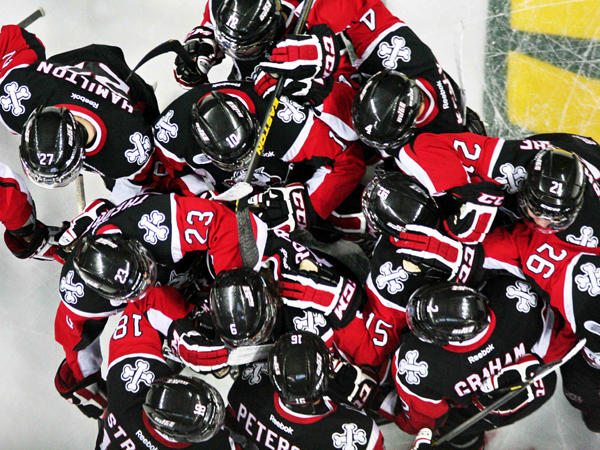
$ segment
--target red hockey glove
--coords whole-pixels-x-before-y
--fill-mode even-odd
[[[97,199],[87,205],[83,212],[70,221],[69,226],[61,236],[58,243],[61,247],[67,247],[74,243],[87,229],[95,220],[109,210],[116,206],[109,201],[104,199]]]
[[[312,204],[304,186],[300,183],[294,183],[282,188],[270,188],[263,193],[255,195],[248,200],[251,211],[267,224],[270,229],[276,229],[290,232],[296,229],[308,229],[314,220],[316,214],[312,208]]]
[[[429,450],[432,448],[431,445],[433,434],[432,430],[428,428],[422,428],[418,433],[413,443],[411,450]]]
[[[314,78],[324,78],[330,76],[338,67],[340,58],[338,44],[334,33],[328,26],[320,24],[313,27],[310,35],[288,35],[272,50],[270,62],[261,63],[259,67],[266,72],[280,75],[297,79]]]
[[[282,95],[285,95],[296,102],[302,104],[307,103],[313,106],[320,106],[333,89],[333,79],[329,77],[327,78],[308,78],[299,80],[288,78],[284,81],[284,86],[282,90]],[[255,80],[254,90],[257,94],[265,99],[271,95],[275,89],[275,86],[278,80],[267,73],[260,70]]]
[[[4,238],[6,244],[13,255],[20,259],[33,259],[45,261],[51,261],[56,260],[64,264],[64,258],[56,254],[59,249],[58,240],[68,225],[68,222],[63,223],[62,227],[47,226],[41,222],[37,221],[33,235],[26,237],[15,236],[8,230],[5,231]]]
[[[172,352],[187,366],[197,372],[209,372],[217,370],[227,366],[228,358],[228,351],[220,340],[211,339],[202,333],[202,331],[190,316],[174,321],[169,328],[168,333],[168,338]]]
[[[407,225],[405,232],[399,233],[397,238],[391,237],[391,242],[399,248],[396,252],[404,257],[404,259],[416,265],[424,274],[428,278],[436,280],[446,280],[466,283],[473,278],[472,270],[474,266],[479,269],[484,256],[481,247],[468,246],[444,235],[434,229],[418,225]]]
[[[174,76],[178,83],[187,88],[208,82],[208,73],[212,66],[220,63],[224,56],[219,48],[215,39],[213,31],[209,28],[200,26],[194,29],[188,36],[184,44],[185,49],[189,55],[196,63],[196,71],[192,71],[179,56],[176,57],[174,65]]]
[[[476,183],[472,183],[446,190],[446,194],[452,201],[452,214],[446,217],[445,227],[449,234],[464,243],[481,243],[492,226],[497,211],[504,199],[504,193],[501,186],[491,181],[484,181]]]
[[[61,396],[66,399],[69,403],[75,404],[87,417],[98,419],[102,417],[107,405],[106,384],[98,372],[85,378],[78,382],[75,377],[65,358],[60,365],[55,378],[55,386]]]
[[[498,373],[489,378],[484,379],[480,388],[480,391],[474,399],[474,403],[481,409],[492,403],[512,390],[511,388],[518,386],[526,380],[535,376],[536,370],[544,362],[541,358],[534,354],[527,354],[517,362],[505,367]],[[523,392],[502,406],[500,410],[494,410],[492,414],[505,415],[512,414],[524,407],[537,398],[546,394],[544,380],[540,380],[523,390]]]
[[[356,311],[362,306],[364,299],[363,291],[356,283],[333,272],[329,267],[308,263],[315,267],[311,270],[287,271],[282,273],[281,283],[283,302],[288,305],[301,309],[312,309],[324,314],[333,328],[338,329],[348,325],[356,315]]]
[[[330,376],[328,388],[332,391],[332,395],[340,398],[344,401],[360,409],[364,409],[372,400],[375,396],[378,384],[374,373],[370,373],[358,367],[346,362],[333,358],[333,372]]]

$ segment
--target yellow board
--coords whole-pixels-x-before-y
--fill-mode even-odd
[[[527,32],[548,34],[587,39],[600,39],[600,0],[512,0],[511,5],[512,10],[511,21],[511,28]]]
[[[600,142],[600,81],[581,76],[516,52],[509,52],[508,57],[507,90],[507,114],[511,122],[538,133],[549,132],[565,132],[589,136]]]

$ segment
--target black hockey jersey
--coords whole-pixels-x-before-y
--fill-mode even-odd
[[[154,381],[162,377],[170,376],[174,374],[165,361],[161,351],[163,338],[147,319],[147,311],[153,307],[145,299],[129,304],[111,338],[109,350],[109,361],[107,378],[108,396],[108,405],[104,416],[103,425],[100,429],[95,450],[138,449],[152,448],[157,450],[178,449],[201,450],[213,450],[236,449],[234,443],[230,440],[228,431],[224,429],[207,442],[189,444],[179,443],[168,440],[154,429],[142,408],[147,392]]]
[[[353,449],[357,450],[370,449],[383,449],[383,437],[377,425],[363,413],[349,406],[335,404],[327,397],[322,398],[325,413],[313,416],[296,413],[285,406],[272,385],[268,375],[267,363],[255,363],[244,368],[240,375],[231,388],[228,395],[229,402],[227,424],[234,433],[234,440],[248,441],[260,450],[282,449],[297,450]]]

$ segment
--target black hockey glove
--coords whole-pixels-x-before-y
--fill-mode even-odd
[[[482,268],[484,256],[483,248],[479,245],[475,246],[466,245],[442,234],[434,229],[418,225],[406,225],[406,232],[400,232],[397,238],[391,237],[391,242],[398,247],[397,253],[401,255],[407,261],[415,265],[428,278],[434,280],[446,280],[455,282],[472,283],[481,276],[483,272]]]
[[[301,309],[312,309],[324,315],[334,329],[342,328],[348,325],[354,318],[358,310],[364,305],[364,291],[351,280],[343,277],[336,273],[330,268],[304,260],[301,264],[301,268],[311,265],[310,270],[282,271],[280,282],[282,293],[283,303]]]
[[[300,104],[308,104],[311,106],[320,106],[333,89],[333,78],[329,77],[327,78],[309,78],[297,80],[298,79],[287,78],[284,83],[282,94]],[[265,99],[269,97],[275,89],[278,79],[261,70],[254,81],[255,82],[254,89],[257,94]]]
[[[367,407],[375,396],[378,384],[375,374],[344,361],[333,358],[333,371],[330,376],[329,383],[329,388],[333,397],[338,398],[342,401],[350,404],[360,409]]]
[[[197,372],[210,372],[215,371],[227,366],[228,360],[228,351],[219,338],[212,338],[206,335],[213,335],[214,333],[200,322],[193,318],[194,314],[192,313],[184,318],[174,321],[169,328],[167,338],[171,349],[174,355],[178,357],[188,367]]]
[[[20,259],[33,259],[45,261],[51,261],[56,260],[64,264],[64,259],[63,255],[56,255],[59,249],[58,240],[68,225],[68,222],[64,222],[62,227],[47,226],[41,222],[37,221],[32,235],[26,237],[16,236],[8,230],[5,231],[4,238],[6,244],[13,255]]]
[[[58,243],[61,247],[68,248],[69,252],[72,246],[95,220],[106,212],[115,207],[116,206],[109,201],[104,199],[97,199],[87,205],[83,212],[70,221],[69,227],[65,231],[60,237]]]
[[[224,57],[216,42],[213,31],[209,28],[200,26],[194,29],[188,36],[184,44],[184,48],[192,59],[196,61],[196,71],[191,70],[179,56],[176,57],[174,65],[174,75],[178,83],[187,88],[189,88],[208,82],[208,73],[212,66],[220,63]]]
[[[267,224],[270,229],[276,229],[290,232],[296,229],[308,229],[315,219],[315,214],[312,204],[304,186],[300,183],[294,183],[282,188],[270,188],[263,193],[255,195],[248,200],[251,211]]]
[[[55,386],[61,396],[71,403],[75,405],[88,417],[98,419],[103,415],[107,405],[106,383],[101,377],[99,372],[89,376],[78,382],[74,376],[70,367],[65,358],[60,365],[55,378]]]
[[[315,78],[327,78],[337,69],[340,59],[339,45],[335,34],[327,25],[321,24],[313,26],[309,34],[296,35],[290,34],[280,41],[272,51],[270,62],[264,62],[259,65],[260,69],[272,75],[276,74],[296,79]]]
[[[478,393],[474,398],[474,402],[477,407],[482,409],[491,404],[511,391],[513,387],[518,386],[529,378],[535,376],[536,370],[544,362],[541,358],[534,354],[527,354],[517,362],[505,367],[498,373],[489,378],[484,379]],[[530,403],[537,398],[546,395],[546,389],[544,383],[544,379],[556,375],[551,374],[523,390],[523,392],[505,404],[498,410],[494,410],[491,414],[504,415],[513,414]]]
[[[464,243],[472,244],[482,242],[492,225],[498,209],[502,204],[504,197],[502,186],[490,181],[481,181],[460,186],[447,190],[444,195],[436,198],[447,213],[444,225],[451,236]]]

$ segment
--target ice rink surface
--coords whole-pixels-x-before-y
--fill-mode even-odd
[[[0,375],[0,448],[4,450],[38,450],[93,449],[97,427],[95,422],[84,417],[77,408],[66,403],[55,390],[53,383],[54,375],[63,355],[53,336],[54,315],[59,301],[58,290],[59,264],[33,261],[18,261],[0,244],[0,341],[2,369]],[[28,28],[44,41],[48,56],[92,43],[117,45],[123,49],[128,62],[133,67],[145,53],[158,44],[172,38],[183,40],[187,31],[200,22],[204,1],[178,0],[165,1],[147,0],[57,1],[1,0],[2,24],[17,23],[41,5],[48,15]],[[484,85],[483,61],[487,11],[487,2],[483,0],[387,0],[388,7],[411,27],[433,50],[444,68],[457,79],[462,79],[471,108],[482,110]],[[600,437],[586,430],[577,411],[569,406],[559,390],[552,400],[533,416],[513,426],[491,433],[487,450],[591,450],[600,448]],[[39,220],[56,225],[77,215],[74,186],[52,191],[39,189],[28,183],[37,206]],[[161,109],[183,92],[172,78],[172,55],[158,57],[138,71],[151,84],[158,83],[156,92]],[[0,130],[0,160],[21,174],[18,154],[19,139],[2,126]],[[412,438],[388,425],[383,428],[388,449],[401,450],[411,448]],[[86,175],[86,192],[88,201],[106,195],[97,175]],[[217,81],[227,76],[227,66],[211,71],[211,81]]]

